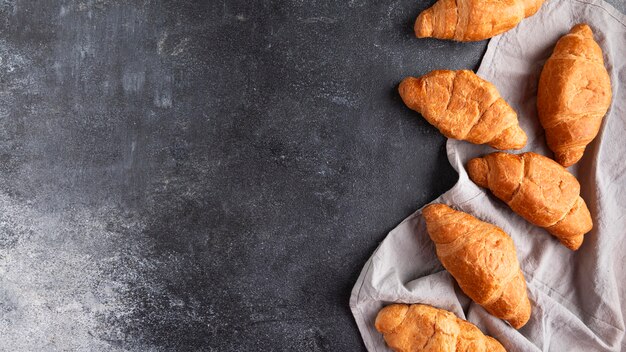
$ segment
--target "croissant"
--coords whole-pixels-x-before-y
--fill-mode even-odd
[[[491,314],[509,322],[514,328],[519,329],[529,320],[531,308],[526,289],[526,282],[519,265],[513,240],[500,228],[480,220],[466,213],[455,210],[443,204],[433,204],[424,208],[422,213],[426,222],[427,230],[436,247],[437,256],[448,272],[454,277],[465,294],[482,306]]]
[[[431,7],[423,11],[418,17],[414,25],[415,34],[418,38],[431,37],[442,39],[451,39],[457,41],[478,41],[490,38],[513,28],[525,18],[534,15],[543,4],[544,0],[465,0],[461,1],[453,0],[439,0]]]
[[[527,136],[519,126],[516,113],[500,96],[495,86],[479,77],[471,71],[467,70],[456,71],[442,70],[436,70],[418,78],[410,77],[403,80],[399,86],[399,92],[405,104],[411,109],[421,113],[428,122],[438,128],[442,134],[449,138],[464,140],[477,144],[487,144],[497,149],[521,149],[526,144]]]
[[[550,233],[558,238],[563,245],[572,250],[577,250],[582,244],[584,235],[592,229],[593,225],[590,213],[585,202],[580,196],[580,185],[576,178],[560,165],[549,158],[530,152],[517,155],[498,152],[470,160],[467,166],[469,176],[477,185],[490,189],[494,195],[508,204],[512,210],[530,222],[545,229]]]
[[[604,65],[602,50],[593,38],[593,33],[587,24],[578,24],[566,35],[559,39],[551,56],[546,62],[541,73],[538,86],[537,103],[539,119],[546,132],[547,144],[554,153],[556,161],[566,167],[577,163],[581,158],[586,147],[597,135],[603,118],[610,106],[612,95],[609,75]]]
[[[417,352],[421,351],[442,352],[505,352],[504,348],[497,340],[485,335],[474,325],[457,317],[452,313],[448,311],[421,304],[408,305],[404,304],[393,304],[380,309],[375,322],[376,329],[381,332],[388,346],[396,352]]]

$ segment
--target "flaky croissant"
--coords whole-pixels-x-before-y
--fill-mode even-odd
[[[487,144],[497,149],[520,149],[526,144],[527,136],[519,126],[517,116],[514,110],[502,99],[495,86],[468,70],[455,71],[445,70],[436,70],[418,78],[410,77],[403,80],[399,86],[399,92],[405,104],[411,109],[421,113],[428,122],[438,128],[446,137],[468,141],[477,144]]]
[[[498,152],[470,160],[467,166],[469,176],[477,185],[490,189],[494,195],[504,201],[518,214],[530,222],[545,229],[559,239],[561,243],[570,249],[577,250],[582,244],[584,235],[592,229],[593,225],[590,213],[585,202],[580,195],[580,185],[576,178],[560,165],[547,157],[530,152],[517,155]]]
[[[505,352],[504,348],[497,340],[485,335],[474,325],[457,317],[452,313],[448,311],[421,304],[408,305],[404,304],[393,304],[383,308],[378,314],[375,323],[376,329],[381,332],[388,346],[396,352],[419,352],[423,351],[436,352]]]
[[[466,213],[455,210],[444,204],[433,204],[424,208],[422,213],[426,222],[427,230],[436,247],[437,256],[448,272],[454,277],[465,294],[482,306],[491,314],[509,322],[514,328],[518,329],[525,325],[530,316],[531,308],[527,293],[525,280],[519,264],[513,240],[500,228],[480,220]]]
[[[457,41],[477,41],[487,39],[514,28],[525,18],[534,15],[545,1],[543,0],[440,0],[431,7],[423,11],[418,17],[414,25],[415,34],[418,38],[431,37],[442,39],[451,39]]]
[[[545,129],[547,144],[554,153],[556,161],[566,167],[577,163],[582,157],[586,147],[597,135],[603,119],[610,105],[612,96],[610,77],[604,65],[602,50],[594,40],[590,27],[585,24],[578,24],[571,29],[570,33],[559,39],[551,56],[544,65],[539,81],[537,97],[537,105],[540,122]]]

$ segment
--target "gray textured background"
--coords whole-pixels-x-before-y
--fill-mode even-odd
[[[353,351],[364,349],[348,307],[348,295],[365,261],[386,233],[411,212],[451,187],[457,177],[445,158],[444,138],[421,118],[404,107],[395,91],[403,76],[423,74],[435,68],[476,68],[487,43],[464,44],[413,38],[412,23],[417,14],[433,2],[429,0],[225,1],[34,1],[0,0],[0,349],[8,351]]]

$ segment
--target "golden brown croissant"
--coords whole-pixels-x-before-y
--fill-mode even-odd
[[[587,24],[580,24],[573,27],[570,33],[559,39],[551,56],[546,62],[540,76],[537,97],[537,106],[540,121],[546,132],[547,144],[554,153],[556,161],[566,167],[577,163],[581,158],[587,145],[595,138],[599,130],[602,120],[610,105],[612,95],[609,75],[604,65],[602,50],[593,38],[593,33]]]
[[[404,304],[393,304],[385,307],[379,312],[375,322],[376,329],[382,333],[387,344],[391,349],[397,352],[418,352],[422,351],[437,352],[505,352],[504,348],[497,340],[485,335],[474,325],[457,317],[452,313],[444,310],[421,304],[408,305]]]
[[[470,160],[467,166],[469,176],[477,185],[490,189],[494,195],[504,201],[518,214],[530,222],[545,229],[559,239],[562,244],[573,250],[577,250],[582,243],[584,235],[592,229],[593,225],[590,213],[585,202],[580,196],[580,185],[576,178],[560,165],[549,158],[530,152],[517,155],[499,152]]]
[[[439,0],[431,7],[422,12],[418,17],[414,27],[415,33],[418,38],[431,37],[442,39],[450,39],[458,41],[477,41],[487,39],[514,28],[525,18],[534,15],[539,9],[545,0]]]
[[[501,97],[494,85],[484,80],[471,71],[467,70],[456,71],[442,70],[436,70],[418,78],[408,77],[400,83],[399,92],[405,104],[410,108],[422,114],[427,121],[439,129],[446,137],[468,141],[477,144],[487,144],[497,149],[520,149],[526,144],[527,136],[519,126],[516,113]]]
[[[513,241],[501,228],[479,220],[466,213],[455,210],[443,204],[433,204],[424,208],[422,213],[426,222],[427,230],[436,247],[437,255],[444,267],[456,280],[461,288],[471,299],[485,308],[489,313],[510,323],[514,328],[518,329],[525,325],[530,316],[531,308],[526,289],[526,283],[518,261]]]

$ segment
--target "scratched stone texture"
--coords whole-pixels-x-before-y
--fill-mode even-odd
[[[358,351],[364,348],[348,307],[348,296],[364,262],[389,230],[410,213],[452,186],[457,177],[445,158],[444,138],[421,118],[404,107],[395,91],[403,76],[423,74],[435,68],[476,68],[487,43],[463,44],[413,38],[411,30],[413,18],[433,1],[398,0],[146,1],[116,0],[0,0],[0,351]]]

